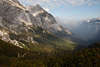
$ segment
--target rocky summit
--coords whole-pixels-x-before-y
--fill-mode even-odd
[[[0,39],[2,39],[2,40],[13,44],[21,48],[25,48],[29,49],[27,48],[38,47],[42,47],[38,44],[46,44],[45,47],[51,48],[50,49],[55,46],[55,42],[56,44],[60,44],[59,46],[61,49],[61,44],[57,42],[62,42],[60,41],[66,42],[62,39],[60,39],[60,36],[57,36],[55,35],[58,31],[60,34],[62,30],[64,33],[64,34],[68,35],[68,31],[65,30],[62,26],[58,25],[55,19],[51,14],[46,11],[39,5],[33,6],[29,6],[28,8],[20,4],[19,1],[15,0],[0,0]],[[75,46],[71,45],[66,47],[73,49],[73,47]],[[66,43],[70,43],[73,44],[73,43],[69,41]],[[47,44],[50,44],[50,45],[47,46]],[[63,43],[62,47],[64,45]],[[47,48],[43,48],[45,49]]]

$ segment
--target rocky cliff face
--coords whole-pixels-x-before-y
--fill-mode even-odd
[[[41,42],[47,42],[45,41],[49,42],[48,38],[49,39],[50,39],[49,36],[50,36],[53,41],[52,37],[53,38],[56,39],[58,38],[53,35],[54,31],[56,32],[61,31],[63,31],[63,28],[61,26],[57,25],[57,23],[53,16],[47,12],[42,8],[38,5],[34,6],[31,6],[27,8],[22,5],[16,0],[0,0],[0,38],[5,41],[15,44],[15,45],[20,47],[22,48],[27,46],[29,47],[28,43],[29,45],[30,43],[35,44],[33,43],[37,44]],[[56,24],[56,29],[55,27]],[[66,33],[67,35],[67,32]]]

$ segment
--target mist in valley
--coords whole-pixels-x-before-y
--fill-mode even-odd
[[[92,22],[93,21],[89,21],[92,19],[81,20],[77,20],[69,19],[71,20],[67,19],[63,19],[59,18],[60,19],[56,18],[57,22],[59,22],[59,24],[63,25],[63,27],[67,29],[71,32],[72,32],[72,35],[71,36],[75,38],[77,38],[81,41],[78,41],[85,44],[83,45],[87,45],[95,43],[95,42],[99,42],[100,38],[99,39],[100,28],[100,24],[99,23],[100,21],[97,21],[96,20]]]

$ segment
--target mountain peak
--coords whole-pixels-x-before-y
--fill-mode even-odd
[[[0,24],[0,28],[1,26],[0,33],[0,38],[4,41],[12,43],[17,46],[23,48],[21,47],[28,47],[29,45],[27,46],[27,44],[33,43],[31,44],[37,43],[35,44],[40,43],[38,40],[42,41],[42,39],[43,39],[45,34],[47,34],[47,36],[45,37],[48,41],[48,35],[56,34],[54,33],[57,32],[60,30],[60,31],[62,30],[61,27],[59,27],[58,25],[57,30],[52,26],[55,24],[57,24],[55,19],[51,14],[47,12],[38,4],[34,6],[30,6],[27,8],[20,4],[18,0],[0,0],[0,19],[1,17]],[[57,35],[53,36],[51,37],[57,37],[55,36]],[[44,43],[45,41],[45,40],[43,41]],[[51,33],[53,34],[50,34]]]
[[[43,8],[38,4],[37,3],[35,7],[39,8]]]
[[[29,6],[27,9],[31,12],[33,13],[39,11],[44,11],[44,9],[38,4],[34,6]]]

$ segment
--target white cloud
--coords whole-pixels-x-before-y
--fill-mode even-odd
[[[91,5],[89,4],[93,5],[99,3],[100,3],[100,0],[68,0],[66,1],[72,5],[85,5],[83,4]]]
[[[98,3],[100,4],[100,0],[20,0],[24,3],[25,2],[32,4],[31,5],[39,4],[43,6],[45,8],[46,8],[47,11],[51,9],[56,8],[62,5],[70,5],[77,6],[84,5],[85,4],[90,6]],[[48,8],[50,9],[47,9]]]
[[[96,2],[100,2],[100,0],[26,0],[29,1],[33,2],[36,3],[34,2],[39,3],[52,3],[53,5],[53,3],[57,4],[64,3],[69,3],[73,5],[80,5],[84,4],[88,3],[86,4]]]
[[[73,5],[81,5],[87,2],[86,0],[67,0],[67,2]]]

